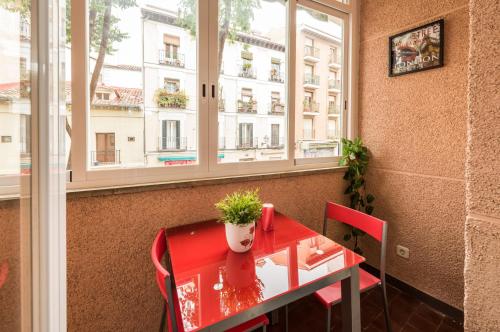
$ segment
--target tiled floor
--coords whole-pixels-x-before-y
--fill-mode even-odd
[[[463,331],[463,326],[459,323],[437,311],[413,297],[391,286],[387,288],[393,332],[452,332]],[[326,330],[326,310],[312,295],[289,305],[289,331],[322,332]],[[385,331],[385,324],[382,300],[378,287],[361,295],[361,305],[362,327],[363,331],[372,331],[376,332]],[[332,311],[332,331],[341,331],[341,310],[340,305],[335,305]],[[284,331],[284,322],[281,318],[278,324],[268,327],[268,331],[275,332]],[[280,318],[284,317],[284,312],[280,312]]]

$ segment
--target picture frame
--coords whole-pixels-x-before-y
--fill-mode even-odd
[[[389,66],[388,71],[389,77],[393,77],[426,70],[442,67],[444,63],[444,19],[441,19],[389,37]]]

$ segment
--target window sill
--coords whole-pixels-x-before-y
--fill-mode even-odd
[[[243,182],[303,176],[330,173],[337,173],[344,172],[347,167],[339,166],[315,169],[281,172],[224,177],[202,179],[190,180],[185,180],[157,183],[105,187],[99,188],[67,190],[67,199],[104,196],[122,194],[136,193],[150,191],[154,191],[172,189],[187,188]]]

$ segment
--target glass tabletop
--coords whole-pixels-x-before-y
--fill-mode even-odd
[[[214,324],[231,316],[242,312],[270,299],[284,295],[299,288],[331,275],[350,268],[364,261],[363,257],[310,229],[296,221],[276,212],[274,219],[274,231],[267,232],[257,225],[254,245],[250,251],[242,254],[231,251],[226,242],[224,225],[213,220],[167,229],[167,240],[183,323],[185,331],[196,331]]]

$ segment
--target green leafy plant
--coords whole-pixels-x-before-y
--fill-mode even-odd
[[[374,207],[372,204],[375,199],[375,197],[371,194],[366,193],[366,189],[365,174],[367,170],[369,161],[368,150],[360,138],[357,138],[352,141],[344,138],[342,140],[342,157],[340,161],[340,165],[344,165],[348,167],[343,177],[349,184],[344,193],[344,194],[349,195],[351,208],[364,212],[370,215],[373,213]],[[359,248],[358,238],[364,236],[365,233],[357,228],[351,227],[351,232],[344,235],[344,240],[347,241],[354,240],[354,251],[360,254],[364,253],[360,247]]]
[[[159,107],[180,108],[185,109],[189,99],[184,91],[170,92],[163,88],[160,88],[155,91],[155,101]]]
[[[256,190],[239,191],[229,194],[221,201],[215,204],[215,207],[220,211],[222,215],[219,221],[224,223],[228,223],[238,225],[246,225],[258,220],[261,216],[262,212],[262,203],[258,195],[259,189],[254,189]]]

